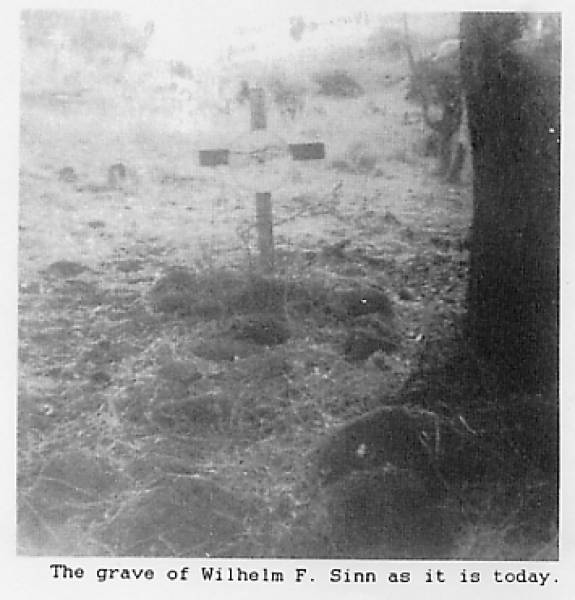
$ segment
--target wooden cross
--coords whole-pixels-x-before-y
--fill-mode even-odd
[[[258,135],[267,130],[267,119],[264,89],[258,87],[250,89],[251,132],[249,136],[236,144],[240,148],[232,149],[208,149],[199,151],[199,166],[209,166],[230,165],[234,158],[238,158],[242,166],[254,165],[259,168],[269,161],[288,153],[292,160],[301,161],[321,159],[325,158],[325,145],[320,142],[292,144],[285,144],[281,138],[267,135]],[[274,263],[273,224],[272,212],[271,191],[267,190],[255,193],[256,209],[256,226],[258,233],[258,245],[261,270],[265,273],[273,273]],[[255,186],[258,182],[257,173],[252,182]]]

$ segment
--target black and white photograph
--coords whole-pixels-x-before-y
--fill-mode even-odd
[[[411,12],[375,0],[198,2],[122,8],[29,8],[19,11],[18,302],[18,367],[15,553],[21,557],[115,557],[221,559],[342,559],[454,561],[559,561],[560,379],[559,374],[562,13],[558,12]]]

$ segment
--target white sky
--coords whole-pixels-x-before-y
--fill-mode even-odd
[[[219,22],[225,25],[237,26],[268,23],[278,20],[285,20],[292,16],[300,14],[305,18],[312,19],[323,19],[326,15],[335,16],[363,10],[374,12],[380,12],[398,10],[397,5],[380,0],[231,0],[226,2],[211,0],[195,0],[186,4],[178,2],[169,1],[161,4],[147,1],[139,3],[139,7],[134,6],[136,12],[153,15],[180,15],[183,20],[200,24]]]
[[[229,44],[234,33],[241,27],[255,27],[264,25],[271,31],[277,30],[278,36],[288,38],[289,17],[300,15],[306,20],[325,21],[343,15],[351,15],[359,11],[379,13],[392,9],[393,5],[379,0],[237,0],[225,2],[212,0],[196,0],[187,4],[176,2],[156,3],[142,2],[131,12],[140,20],[154,20],[156,25],[151,52],[163,58],[182,59],[191,64],[200,60],[209,60]],[[276,50],[281,39],[272,40]],[[249,34],[245,40],[249,42]]]
[[[438,0],[431,7],[428,0],[406,0],[399,4],[390,0],[161,0],[101,0],[95,5],[94,0],[31,0],[29,8],[70,9],[96,8],[106,10],[118,10],[132,15],[139,24],[151,19],[157,24],[149,55],[164,59],[181,60],[191,65],[208,63],[231,44],[235,45],[239,40],[232,35],[240,28],[266,26],[268,36],[258,37],[257,43],[264,51],[278,55],[285,54],[290,44],[288,27],[290,17],[300,15],[307,21],[325,22],[343,15],[351,16],[360,11],[365,11],[373,15],[389,12],[408,11],[456,11],[462,8],[461,2]],[[492,0],[499,9],[504,6],[506,0]],[[473,1],[466,0],[466,7],[473,8]],[[320,35],[315,34],[315,43],[319,42]],[[311,42],[304,35],[304,44]],[[246,43],[250,42],[249,35],[244,38]]]

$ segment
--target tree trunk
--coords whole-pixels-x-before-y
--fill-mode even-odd
[[[468,338],[477,353],[498,372],[511,391],[533,393],[556,392],[558,379],[559,219],[560,152],[560,48],[559,33],[547,40],[521,38],[522,17],[508,13],[469,13],[462,16],[461,27],[462,40],[461,75],[467,102],[470,135],[473,152],[474,208],[468,295]]]

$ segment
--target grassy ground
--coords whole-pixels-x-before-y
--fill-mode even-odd
[[[242,188],[225,168],[214,171],[197,166],[197,149],[225,145],[247,129],[248,108],[208,86],[204,73],[183,77],[163,66],[144,61],[88,69],[84,64],[46,65],[39,56],[26,58],[22,94],[20,197],[19,545],[21,553],[193,556],[329,556],[322,505],[312,493],[308,458],[323,436],[351,418],[390,402],[413,370],[425,341],[447,330],[463,312],[467,262],[466,239],[473,205],[469,183],[449,187],[433,176],[434,159],[423,155],[425,132],[417,107],[405,101],[406,67],[402,60],[356,49],[346,53],[343,68],[363,90],[352,97],[319,93],[314,74],[329,72],[335,55],[301,57],[299,63],[276,64],[257,74],[281,91],[270,104],[269,129],[288,141],[323,140],[328,154],[322,162],[290,164],[284,182],[273,191],[277,281],[272,284],[256,276],[253,192]],[[485,504],[463,530],[448,556],[463,558],[553,557],[553,530],[533,539],[519,538],[512,523],[503,531],[493,508]],[[107,167],[120,162],[127,167],[126,179],[119,188],[107,186]],[[357,308],[368,291],[373,292],[373,309]],[[71,182],[60,171],[72,167]],[[256,67],[242,65],[243,75]]]

